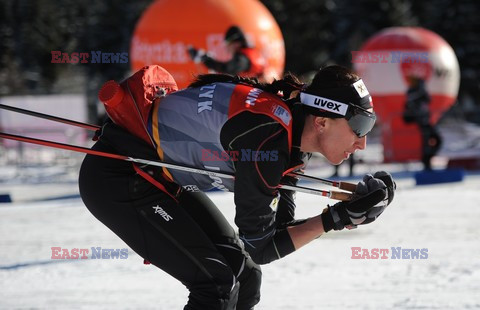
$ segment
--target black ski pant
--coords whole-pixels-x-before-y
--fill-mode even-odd
[[[261,268],[254,263],[245,250],[235,231],[211,200],[204,193],[182,191],[175,200],[144,179],[134,171],[132,163],[93,155],[87,155],[80,170],[79,183],[81,197],[91,213],[124,241],[133,250],[141,256],[183,283],[190,292],[188,302],[184,309],[252,309],[260,300]],[[108,152],[116,152],[112,148],[98,141],[92,149]]]

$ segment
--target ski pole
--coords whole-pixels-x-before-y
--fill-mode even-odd
[[[357,184],[347,182],[339,181],[335,181],[321,178],[302,174],[293,172],[292,173],[288,173],[288,175],[305,179],[318,182],[323,184],[328,185],[339,188],[340,189],[348,191],[353,193],[356,189]]]
[[[101,128],[100,126],[71,120],[55,116],[45,114],[37,112],[27,110],[15,107],[0,104],[0,108],[11,111],[32,116],[46,119],[62,123],[79,127],[90,130],[95,131]],[[340,181],[334,181],[317,177],[296,173],[289,173],[288,175],[305,179],[318,182],[327,185],[351,192],[355,192],[356,184]]]
[[[111,153],[93,150],[88,148],[67,144],[45,140],[9,134],[8,133],[0,132],[0,137],[13,140],[45,146],[62,149],[95,155],[142,164],[168,168],[182,171],[230,179],[235,179],[234,175],[226,173],[180,165],[157,161],[135,158],[127,156]],[[327,197],[332,199],[346,201],[352,199],[352,194],[345,192],[322,190],[299,186],[295,186],[280,184],[279,188],[307,193]]]
[[[96,130],[100,129],[100,126],[88,124],[55,116],[45,114],[28,110],[23,109],[6,105],[0,104],[0,108],[11,111],[32,116],[41,118],[49,120],[66,124],[75,126],[90,130],[96,131]]]

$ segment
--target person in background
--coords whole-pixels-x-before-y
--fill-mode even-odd
[[[430,123],[430,101],[431,99],[426,89],[424,80],[415,76],[408,76],[407,80],[409,87],[407,91],[405,107],[403,114],[403,119],[405,123],[415,123],[420,130],[422,142],[422,151],[421,160],[425,170],[431,170],[431,158],[437,153],[441,146],[442,140],[435,126]]]
[[[202,63],[208,68],[218,73],[224,73],[233,75],[237,75],[245,77],[253,77],[262,80],[263,78],[265,66],[265,59],[255,47],[249,45],[243,31],[237,26],[232,26],[226,31],[224,40],[228,53],[232,55],[231,59],[225,62],[219,61],[208,55],[204,50],[195,48],[191,46],[187,49],[189,55],[194,62],[198,63]]]

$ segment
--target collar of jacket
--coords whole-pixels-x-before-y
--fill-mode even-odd
[[[302,134],[304,127],[306,115],[303,110],[300,104],[293,104],[291,109],[293,122],[292,127],[292,145],[289,168],[299,166],[299,169],[304,169],[306,165],[312,154],[310,153],[304,153],[300,151],[300,147]]]

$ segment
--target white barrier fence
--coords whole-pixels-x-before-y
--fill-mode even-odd
[[[0,108],[0,130],[7,133],[31,137],[65,143],[85,146],[89,145],[89,133],[84,129],[43,119],[6,110]],[[40,95],[38,96],[13,96],[0,98],[0,103],[6,105],[74,120],[81,122],[87,122],[87,110],[86,97],[83,95]],[[38,163],[46,160],[50,160],[53,156],[56,158],[60,157],[71,158],[73,154],[33,145],[6,139],[0,139],[0,157],[4,163],[12,163],[33,162]]]

